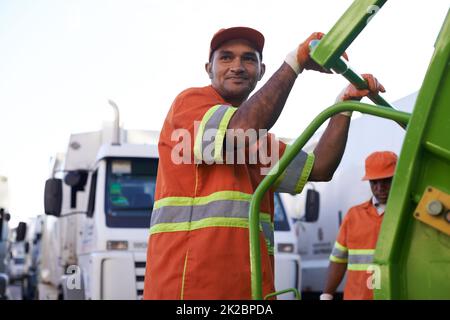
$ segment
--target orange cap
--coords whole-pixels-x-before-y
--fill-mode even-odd
[[[365,163],[365,175],[361,180],[373,180],[382,179],[386,178],[393,177],[398,157],[394,152],[388,151],[379,151],[371,154],[366,158]]]
[[[264,45],[265,40],[263,35],[258,31],[254,29],[247,27],[231,27],[233,28],[221,29],[215,33],[211,41],[210,45],[209,58],[211,58],[212,53],[224,43],[231,40],[239,39],[243,39],[249,41],[253,46],[260,54],[262,60],[262,53]]]

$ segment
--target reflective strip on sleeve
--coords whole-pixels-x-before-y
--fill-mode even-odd
[[[330,261],[338,263],[347,263],[348,261],[348,255],[349,253],[347,248],[336,241],[334,247],[330,256]]]
[[[334,247],[342,251],[348,251],[348,248],[344,246],[337,241],[336,241],[334,245]]]
[[[202,140],[205,129],[206,124],[215,112],[220,106],[221,105],[216,105],[211,108],[207,111],[203,117],[198,130],[197,135],[195,138],[194,147],[194,155],[196,159],[201,161],[203,157],[202,156],[203,151],[202,144]]]
[[[264,235],[269,253],[269,254],[273,254],[274,250],[274,230],[273,225],[271,222],[261,221],[261,224]]]
[[[372,264],[374,256],[375,250],[373,249],[349,249],[344,246],[340,244],[336,241],[331,255],[330,256],[330,261],[341,263],[348,263],[347,269],[353,271],[367,271]]]
[[[223,151],[222,153],[223,147],[223,143],[228,125],[231,118],[237,109],[237,108],[232,107],[228,107],[225,113],[220,122],[219,127],[217,134],[215,138],[214,159],[217,162],[222,161]]]
[[[200,161],[204,161],[209,163],[222,161],[222,155],[223,143],[228,124],[232,116],[237,109],[227,105],[216,105],[208,110],[203,117],[198,130],[194,145],[194,155],[196,160]]]
[[[302,150],[294,159],[279,178],[276,183],[276,192],[296,194],[301,192],[308,179],[312,169],[314,161],[314,153],[308,154]]]
[[[331,254],[335,257],[341,259],[347,259],[348,257],[348,251],[343,251],[336,247],[334,247]]]
[[[294,191],[295,194],[301,193],[301,192],[309,177],[312,170],[315,158],[314,154],[310,153],[307,158],[306,161],[304,168],[303,168],[301,176]]]
[[[278,185],[275,192],[288,193],[293,193],[300,178],[308,156],[308,154],[302,151],[301,151],[292,161],[288,166],[281,176],[281,180],[277,181]]]
[[[333,262],[340,263],[347,263],[348,261],[345,257],[345,259],[338,258],[332,255],[330,255],[329,260]]]

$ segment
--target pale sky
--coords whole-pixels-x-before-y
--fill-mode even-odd
[[[260,30],[266,37],[264,61],[268,67],[261,86],[282,63],[285,56],[314,31],[327,32],[353,0],[276,1],[260,0],[89,0],[0,0],[0,147],[0,175],[8,176],[10,185],[10,211],[13,217],[12,226],[31,216],[43,213],[43,187],[48,174],[50,157],[58,152],[64,152],[71,133],[99,130],[104,120],[112,118],[107,100],[112,99],[120,106],[122,122],[127,129],[159,130],[174,97],[186,87],[207,85],[209,80],[204,70],[210,38],[221,27],[249,26]],[[433,51],[433,45],[449,7],[450,0],[409,1],[405,0],[389,0],[347,51],[353,68],[362,73],[373,73],[388,90],[384,96],[389,101],[394,101],[419,89]],[[333,104],[336,96],[347,83],[340,76],[319,74],[310,71],[300,75],[280,118],[272,131],[281,136],[295,138],[320,111]]]

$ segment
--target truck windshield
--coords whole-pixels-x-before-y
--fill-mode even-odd
[[[107,160],[106,191],[105,203],[106,221],[108,227],[123,228],[148,228],[150,225],[151,212],[153,208],[157,171],[158,159],[146,158],[123,159],[113,158]]]
[[[274,197],[274,229],[277,231],[289,231],[290,229],[288,218],[287,216],[283,205],[279,194],[275,192]]]

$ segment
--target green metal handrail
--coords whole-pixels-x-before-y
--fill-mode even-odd
[[[288,289],[287,289],[279,291],[272,293],[269,294],[264,297],[264,300],[268,300],[273,297],[279,295],[291,292],[293,293],[296,300],[300,300],[301,297],[299,291],[295,288],[290,288]]]
[[[262,198],[267,191],[302,149],[306,143],[325,121],[334,115],[346,111],[356,111],[392,120],[407,126],[411,115],[405,112],[395,110],[389,107],[377,106],[367,104],[354,101],[347,101],[339,103],[328,108],[321,112],[286,151],[279,161],[262,181],[256,189],[251,201],[249,212],[250,255],[252,299],[259,300],[263,299],[262,290],[261,255],[260,249],[259,226],[260,222],[259,218],[260,206]],[[275,293],[270,295],[272,296],[280,293]]]
[[[358,89],[363,90],[368,90],[369,86],[362,76],[361,76],[351,69],[344,60],[340,56],[331,63],[330,69],[336,73],[341,75],[345,78],[351,83]],[[393,106],[377,93],[369,93],[368,98],[376,104],[387,107],[394,108]],[[310,54],[314,60],[315,55],[314,55],[317,48],[320,44],[320,40],[312,40],[309,45],[311,51]]]
[[[327,69],[332,69],[335,65],[335,63],[342,55],[368,24],[377,12],[383,7],[387,0],[355,0],[342,15],[334,25],[321,40],[318,49],[311,56],[317,63]]]
[[[355,0],[330,30],[320,41],[316,40],[311,41],[310,46],[310,55],[312,59],[320,65],[341,75],[354,85],[357,89],[368,89],[368,85],[362,76],[353,71],[341,57],[344,52],[363,30],[371,20],[376,13],[383,7],[387,0]],[[368,98],[376,104],[379,105],[393,108],[393,106],[378,94],[369,93]],[[400,123],[398,124],[405,129],[405,127]]]
[[[335,61],[332,62],[330,69],[337,73],[341,75],[345,78],[358,89],[363,90],[369,89],[368,85],[364,78],[352,70],[342,58],[338,57]],[[378,105],[395,109],[395,108],[380,95],[377,93],[369,93],[368,98],[376,104]],[[311,56],[314,60],[314,54],[317,48],[320,44],[320,42],[314,39],[310,44],[311,52]],[[399,122],[397,122],[403,129],[407,129],[405,125]]]

